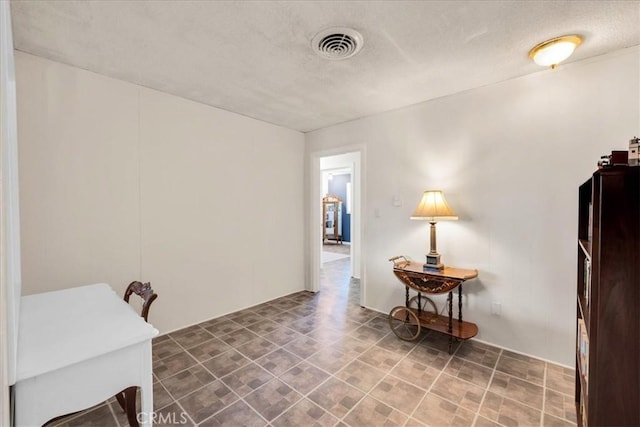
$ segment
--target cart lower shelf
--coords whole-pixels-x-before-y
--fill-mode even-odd
[[[454,318],[452,322],[451,332],[449,332],[449,317],[440,315],[436,317],[435,314],[422,311],[419,312],[416,308],[409,308],[419,319],[421,327],[426,329],[433,330],[446,334],[459,339],[465,340],[476,336],[478,332],[478,326],[474,323],[464,321],[460,322]],[[393,317],[400,321],[405,321],[401,314],[397,314]]]

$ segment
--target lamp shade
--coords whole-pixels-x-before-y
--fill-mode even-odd
[[[443,220],[457,220],[458,218],[447,203],[441,190],[430,190],[424,192],[421,201],[413,213],[410,219],[423,220],[428,220],[432,222]]]

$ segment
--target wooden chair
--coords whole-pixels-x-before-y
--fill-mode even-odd
[[[131,295],[135,294],[143,299],[141,314],[145,321],[148,321],[148,315],[150,307],[153,302],[158,296],[151,287],[150,282],[144,283],[137,281],[129,283],[124,295],[124,299],[128,304]],[[138,427],[139,424],[137,420],[136,401],[137,387],[133,386],[126,389],[116,395],[116,398],[122,409],[126,412],[129,423],[131,427]]]

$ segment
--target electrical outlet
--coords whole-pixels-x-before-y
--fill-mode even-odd
[[[499,302],[495,302],[494,300],[491,305],[491,314],[498,316],[502,315],[501,314],[501,303]]]

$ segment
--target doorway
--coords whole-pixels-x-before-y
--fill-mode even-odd
[[[362,149],[338,153],[312,153],[311,162],[311,214],[309,237],[311,245],[310,251],[311,259],[311,291],[320,291],[322,277],[333,276],[336,271],[340,271],[341,276],[346,274],[346,287],[358,283],[359,288],[357,304],[363,306],[365,299],[365,289],[361,266],[362,238],[362,222],[361,218],[362,206]],[[341,221],[339,234],[327,229],[326,215],[322,199],[328,195],[337,197],[341,205],[340,210],[334,209],[330,216],[332,221]],[[326,239],[328,230],[331,238]],[[333,226],[334,222],[328,224]]]
[[[327,158],[321,158],[322,188],[322,237],[321,268],[325,268],[326,264],[351,257],[351,246],[352,240],[351,236],[353,207],[352,194],[352,168],[325,168]],[[347,262],[347,274],[351,277],[352,266]]]

